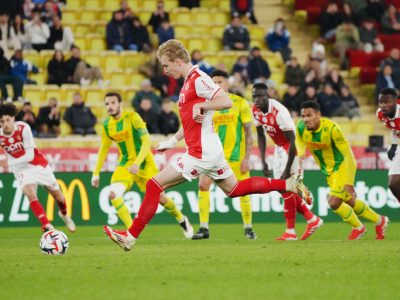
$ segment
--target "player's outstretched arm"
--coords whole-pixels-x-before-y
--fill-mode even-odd
[[[176,133],[176,134],[169,139],[165,141],[160,142],[156,148],[157,151],[159,152],[163,152],[169,149],[174,148],[176,143],[184,138],[183,130],[182,126]]]
[[[93,187],[98,188],[99,184],[99,180],[100,172],[108,153],[109,149],[111,145],[112,141],[107,135],[103,127],[102,132],[101,141],[101,145],[98,151],[98,157],[96,165],[93,172],[92,177],[91,183]]]

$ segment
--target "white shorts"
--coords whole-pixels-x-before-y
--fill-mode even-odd
[[[31,166],[22,170],[14,172],[14,175],[20,187],[21,188],[29,184],[33,184],[43,186],[51,190],[56,190],[60,189],[51,167],[48,164],[45,168],[41,166]]]
[[[190,181],[194,179],[198,178],[199,175],[204,174],[215,180],[227,178],[233,174],[232,169],[226,161],[223,152],[219,152],[212,160],[208,161],[198,159],[192,156],[187,153],[182,154],[172,165],[176,171],[181,172],[183,177]]]
[[[389,169],[388,175],[400,175],[400,145],[398,145],[397,148],[396,153],[391,163],[391,165]]]
[[[273,163],[273,170],[274,178],[278,179],[281,178],[281,177],[285,170],[288,159],[288,154],[283,147],[275,146],[274,156]],[[299,160],[298,156],[295,156],[295,157],[292,164],[290,174],[292,175],[297,174],[301,174],[301,176],[303,172],[300,166]]]

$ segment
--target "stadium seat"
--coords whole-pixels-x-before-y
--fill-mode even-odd
[[[223,37],[224,29],[225,29],[224,26],[217,26],[213,25],[215,26],[211,26],[210,31],[210,35],[214,37],[217,37],[221,39]]]
[[[102,54],[104,61],[104,70],[107,72],[116,71],[114,70],[119,70],[122,68],[121,59],[120,55],[117,52],[113,51],[104,51]]]
[[[132,74],[127,74],[128,78],[128,80],[127,82],[130,86],[135,87],[139,87],[143,80],[146,79],[144,76],[138,73],[130,73]]]
[[[85,2],[84,0],[85,8],[90,9],[95,9],[104,8],[104,0],[86,0]]]
[[[190,27],[191,32],[190,33],[194,35],[197,35],[203,37],[207,37],[211,35],[211,27],[209,27],[206,23],[205,25],[201,25],[195,26]]]
[[[47,73],[42,71],[39,71],[39,73],[35,74],[32,73],[28,75],[29,79],[36,81],[36,82],[38,85],[42,85],[46,83],[47,81]]]
[[[213,8],[217,7],[218,3],[217,1],[211,0],[201,0],[200,2],[200,6],[202,7],[209,8]]]
[[[190,33],[191,35],[191,30],[192,28],[188,26],[182,25],[176,25],[178,26],[174,26],[175,36],[177,38],[183,37],[187,37]]]
[[[95,51],[103,51],[107,49],[106,42],[104,37],[100,37],[97,35],[95,36],[87,37],[90,42],[90,46],[88,50]]]
[[[103,9],[112,10],[118,10],[120,7],[120,1],[110,0],[104,0]]]
[[[80,14],[80,20],[84,22],[90,22],[97,21],[99,16],[99,13],[100,11],[96,9],[97,10],[92,9],[94,10],[84,9],[86,10],[82,10],[82,11]],[[119,3],[116,1],[115,1],[115,2]]]
[[[108,23],[112,19],[113,15],[113,11],[108,10],[104,10],[99,13],[99,16],[97,21],[103,21]]]
[[[63,90],[60,89],[59,86],[55,85],[45,85],[44,87],[43,85],[44,93],[44,100],[47,102],[50,98],[54,97],[55,98],[59,101],[63,98],[62,95]]]
[[[128,0],[128,4],[131,9],[135,12],[139,10],[141,6],[142,2],[142,0]]]
[[[222,40],[218,38],[209,38],[211,39],[206,39],[206,47],[205,45],[206,50],[210,52],[217,53],[221,51],[223,47],[222,42]]]
[[[75,25],[75,32],[76,32],[80,35],[84,35],[88,34],[93,33],[94,30],[93,29],[91,23],[85,22],[79,22],[79,23]]]
[[[178,7],[178,1],[176,0],[164,0],[164,7],[166,11],[170,11],[172,9],[176,7]],[[154,8],[153,9],[154,11]]]
[[[60,105],[66,106],[66,107],[71,105],[73,101],[73,95],[78,92],[81,92],[81,88],[80,85],[74,84],[63,84],[61,87],[62,93],[61,91],[61,95],[64,97],[61,99],[60,100]],[[84,95],[82,94],[81,94],[82,96]]]
[[[264,40],[265,38],[265,31],[263,27],[256,25],[249,25],[247,26],[249,31],[250,37],[252,39]]]
[[[55,52],[54,50],[43,50],[40,53],[41,58],[42,56],[42,68],[46,70],[47,70],[47,66],[49,62],[53,57]]]
[[[225,26],[230,23],[230,17],[228,13],[222,12],[215,12],[214,14],[213,12],[212,24]]]
[[[24,86],[23,95],[24,99],[32,103],[33,106],[40,106],[44,101],[44,96],[43,89],[40,87],[36,85],[26,85]]]
[[[83,51],[89,50],[89,48],[87,44],[87,42],[89,42],[86,37],[77,37],[75,36],[74,40],[74,44],[77,46]]]
[[[125,72],[112,72],[110,75],[109,79],[110,81],[110,88],[116,88],[120,89],[124,87],[126,84],[126,76]]]
[[[90,64],[90,65],[99,67],[103,69],[104,67],[104,60],[102,55],[95,51],[91,51],[87,52],[84,52],[82,56],[85,61]]]
[[[34,50],[25,50],[23,53],[24,59],[25,59],[33,64],[39,68],[43,68],[44,66],[43,62],[43,58],[39,53]]]
[[[137,92],[138,90],[138,88],[134,87],[127,87],[129,88],[125,88],[125,97],[123,102],[125,107],[130,107],[131,105],[131,101]]]
[[[206,51],[207,49],[205,48],[206,44],[207,41],[203,38],[199,37],[192,37],[188,39],[188,44],[187,48],[190,53],[192,51],[198,49],[202,51]]]
[[[74,22],[78,22],[80,19],[80,14],[79,10],[73,11],[75,10],[65,10],[65,8],[62,12],[62,21],[65,22],[73,23]]]
[[[141,8],[145,10],[154,11],[156,9],[157,5],[157,0],[145,0],[147,1],[142,1],[142,5]]]
[[[65,122],[61,122],[60,127],[60,136],[64,137],[70,135],[72,131],[70,126],[66,123]]]
[[[191,14],[193,18],[194,15],[194,20],[196,25],[208,25],[212,23],[213,21],[213,15],[206,10],[202,9],[200,10],[199,8],[195,13],[195,9],[193,7],[192,14]],[[192,21],[193,23],[193,20]]]
[[[218,5],[219,9],[223,10],[224,11],[229,12],[230,10],[230,0],[220,0],[219,2],[218,0]]]
[[[142,10],[137,13],[138,14],[140,19],[142,23],[143,24],[147,24],[151,16],[153,10],[154,12],[154,8],[152,11],[146,11]]]
[[[82,96],[86,105],[90,107],[102,107],[103,105],[104,96],[107,90],[95,87],[89,87],[87,88],[81,88]]]
[[[120,54],[122,63],[121,67],[126,70],[132,70],[137,71],[137,69],[140,65],[144,64],[147,60],[147,59],[146,55],[142,53],[138,53],[130,51],[122,51]]]
[[[81,0],[68,0],[67,7],[69,9],[81,9],[82,7],[82,5]],[[64,13],[63,15],[63,21],[64,19]]]
[[[94,34],[98,34],[102,36],[106,36],[106,29],[107,21],[100,20],[96,22],[93,22],[93,28],[92,33]]]

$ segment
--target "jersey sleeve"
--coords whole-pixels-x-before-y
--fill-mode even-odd
[[[331,136],[332,142],[336,147],[342,155],[344,160],[343,161],[347,175],[346,182],[354,184],[354,175],[356,172],[356,161],[351,148],[348,142],[344,136],[342,130],[336,125],[334,125],[331,132]]]
[[[206,76],[199,76],[195,81],[195,89],[197,96],[211,100],[214,96],[220,89],[218,85],[214,83],[210,77]]]
[[[147,134],[147,135],[149,134],[147,129],[146,124],[140,116],[140,115],[135,112],[131,114],[131,123],[134,129],[136,129],[139,133],[140,136]]]
[[[35,146],[33,136],[31,129],[27,124],[23,129],[22,131],[22,135],[24,147],[25,149],[34,148]]]
[[[141,165],[142,163],[151,152],[151,143],[150,136],[146,127],[146,125],[142,118],[141,118],[139,114],[135,113],[134,112],[131,116],[131,121],[134,128],[139,134],[141,141],[141,147],[139,152],[134,162],[133,163],[137,165]]]
[[[112,143],[112,141],[109,136],[108,136],[104,127],[103,125],[102,129],[101,138],[101,145],[98,152],[98,157],[97,161],[96,166],[93,172],[93,176],[99,176],[100,172],[108,153],[110,147]]]
[[[288,110],[286,109],[281,109],[278,113],[276,117],[277,123],[280,129],[283,131],[295,130],[292,118]]]
[[[240,118],[243,124],[244,123],[248,123],[252,122],[252,114],[250,109],[250,105],[248,103],[245,99],[242,99],[240,107]]]
[[[296,129],[296,138],[295,142],[298,156],[302,156],[305,155],[306,151],[306,145],[302,137],[302,131],[303,133],[304,128],[302,128],[304,124],[300,123],[302,122],[300,120],[297,124]],[[300,133],[300,129],[303,129],[301,132]]]

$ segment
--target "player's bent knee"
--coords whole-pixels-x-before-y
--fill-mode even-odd
[[[334,196],[330,196],[328,199],[328,203],[330,207],[330,208],[335,210],[342,204],[343,200],[339,198]]]

